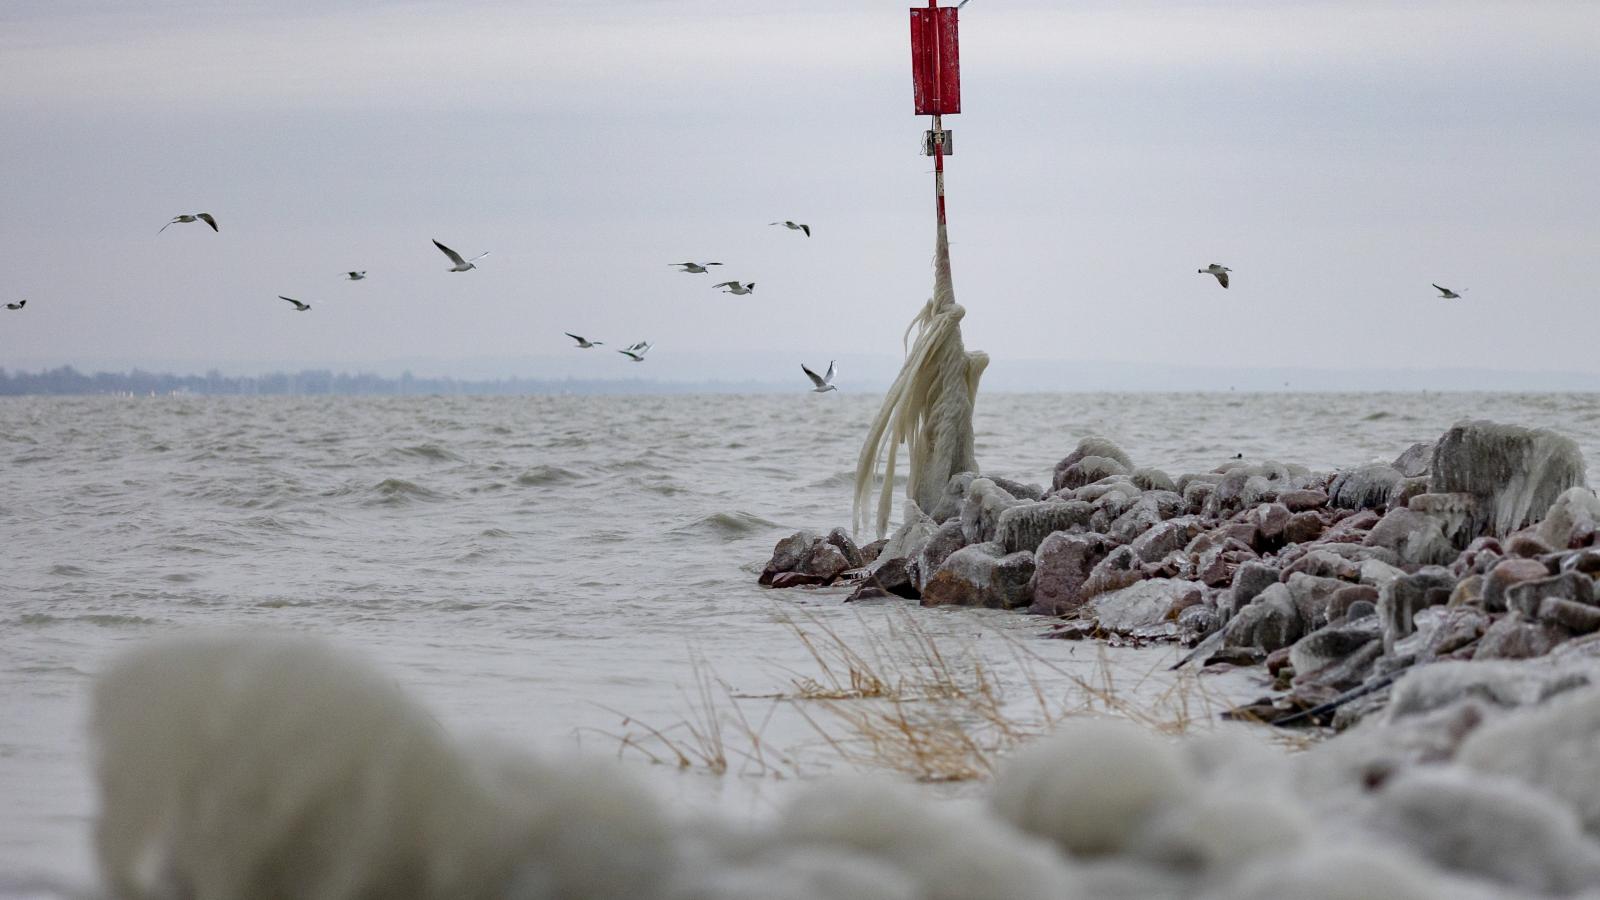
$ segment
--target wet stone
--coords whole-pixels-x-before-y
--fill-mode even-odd
[[[1325,492],[1313,489],[1298,489],[1279,493],[1278,502],[1292,513],[1298,513],[1319,510],[1327,505],[1329,498]]]
[[[1491,612],[1506,611],[1506,592],[1509,587],[1525,581],[1545,578],[1549,574],[1545,565],[1537,560],[1518,558],[1508,558],[1498,562],[1487,574],[1483,591],[1483,604],[1485,609]]]
[[[1546,597],[1541,601],[1537,611],[1537,618],[1541,621],[1559,625],[1577,634],[1588,634],[1600,630],[1600,607],[1571,601],[1557,597]]]
[[[1585,605],[1594,605],[1593,581],[1586,575],[1576,572],[1568,572],[1560,575],[1523,581],[1508,587],[1504,594],[1507,608],[1521,613],[1526,617],[1535,616],[1545,598],[1554,598]]]

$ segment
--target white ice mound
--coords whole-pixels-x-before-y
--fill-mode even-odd
[[[1183,758],[1174,747],[1129,722],[1088,719],[1064,722],[1056,734],[1024,750],[1011,761],[996,784],[993,803],[1002,816],[1023,830],[1054,840],[1065,849],[1084,856],[1121,851],[1150,814],[1182,793],[1186,782]]]
[[[430,717],[370,668],[303,637],[215,636],[153,643],[121,661],[99,679],[93,701],[92,725],[102,803],[97,839],[102,873],[113,896],[133,898],[350,898],[643,897],[668,871],[669,832],[651,797],[612,766],[544,765],[524,757],[479,760],[457,750]]]

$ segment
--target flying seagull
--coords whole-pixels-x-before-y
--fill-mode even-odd
[[[815,386],[813,391],[819,393],[837,390],[836,386],[831,383],[836,373],[834,361],[831,361],[825,376],[819,376],[803,364],[802,369]]]
[[[576,347],[582,349],[589,349],[604,343],[600,341],[592,341],[588,340],[583,337],[570,333],[563,333],[572,338],[577,342]]]
[[[1229,288],[1229,277],[1228,273],[1232,270],[1226,267],[1213,263],[1204,269],[1197,270],[1197,273],[1214,275],[1223,288]]]
[[[741,284],[735,281],[730,281],[717,284],[712,287],[719,288],[725,287],[729,290],[725,292],[735,295],[744,295],[752,293],[755,286],[754,282]]]
[[[346,273],[348,280],[353,281],[357,281],[365,279],[366,275],[366,270],[361,271],[351,271]]]
[[[809,225],[786,220],[781,222],[772,222],[768,225],[781,225],[791,230],[796,230],[803,231],[808,238],[811,236],[811,233]]]
[[[1458,299],[1468,289],[1463,289],[1463,292],[1458,292],[1435,284],[1431,285],[1441,292],[1440,299]]]
[[[23,308],[27,301],[25,299],[14,302],[6,303],[6,309],[11,310],[19,310]]]
[[[279,298],[293,304],[295,311],[306,311],[310,309],[310,305],[294,299],[280,295]]]
[[[469,260],[464,259],[460,254],[434,239],[433,243],[455,264],[449,271],[454,272],[464,272],[476,268],[474,262],[490,254],[487,251]]]
[[[639,342],[626,349],[617,351],[628,357],[635,362],[642,362],[646,354],[652,345],[647,342]]]
[[[212,215],[206,212],[202,212],[197,214],[185,214],[176,216],[159,230],[158,234],[162,232],[172,224],[189,223],[197,221],[202,221],[209,225],[214,231],[219,231],[216,221]]]
[[[680,272],[692,274],[702,274],[708,271],[707,267],[712,266],[719,266],[724,264],[717,262],[698,263],[690,261],[670,265],[680,267]]]

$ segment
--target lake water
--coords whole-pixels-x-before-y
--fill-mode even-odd
[[[879,398],[842,393],[792,396],[441,398],[6,398],[0,407],[0,874],[61,886],[93,884],[90,830],[95,804],[84,725],[90,680],[120,648],[183,629],[278,628],[321,635],[379,663],[455,732],[546,750],[618,754],[617,735],[692,719],[696,667],[728,685],[723,701],[760,718],[764,744],[789,756],[788,767],[740,759],[722,778],[651,765],[640,752],[622,755],[684,804],[759,817],[785,789],[770,769],[808,776],[839,767],[794,705],[770,699],[818,669],[787,621],[833,629],[857,646],[907,625],[989,663],[1014,688],[1028,670],[1050,693],[1072,689],[1063,672],[1103,678],[1109,666],[1133,694],[1159,695],[1172,649],[1100,651],[1092,645],[1033,640],[1048,624],[1028,616],[980,610],[842,606],[843,590],[770,592],[754,582],[775,541],[796,529],[848,525],[854,456]],[[1139,463],[1177,473],[1207,469],[1236,454],[1330,468],[1392,457],[1467,417],[1551,428],[1577,440],[1590,461],[1600,459],[1600,398],[1592,395],[1286,394],[982,395],[977,410],[978,457],[987,472],[1039,483],[1083,435],[1111,436]],[[1242,676],[1216,689],[1243,698],[1256,687]],[[1017,646],[1054,666],[1041,673],[1018,660]]]

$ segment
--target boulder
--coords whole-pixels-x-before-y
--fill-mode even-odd
[[[1570,632],[1558,625],[1527,621],[1520,613],[1512,612],[1489,626],[1477,644],[1472,659],[1477,660],[1502,659],[1524,659],[1543,656],[1570,636]]]
[[[1279,493],[1278,502],[1282,504],[1292,513],[1297,513],[1322,509],[1328,504],[1329,498],[1324,491],[1313,489],[1297,489]]]
[[[1252,509],[1248,516],[1248,521],[1255,526],[1260,544],[1257,549],[1262,550],[1279,547],[1286,543],[1285,534],[1291,518],[1291,511],[1282,503],[1275,502],[1262,504]]]
[[[1111,476],[1128,475],[1131,469],[1114,459],[1097,456],[1087,456],[1059,473],[1056,480],[1060,489],[1077,488],[1089,485]]]
[[[1144,579],[1138,558],[1128,546],[1121,546],[1112,551],[1095,565],[1088,578],[1080,588],[1080,597],[1086,600],[1104,592],[1121,589]]]
[[[1177,487],[1172,478],[1162,470],[1146,467],[1134,469],[1131,475],[1134,484],[1146,491],[1161,491],[1177,493]]]
[[[858,568],[866,564],[866,559],[862,551],[856,544],[844,528],[833,528],[823,540],[838,549],[848,563],[848,568]]]
[[[978,475],[974,472],[960,472],[951,476],[942,495],[929,514],[935,523],[941,524],[959,516],[970,484]]]
[[[1537,529],[1538,536],[1546,544],[1558,550],[1586,546],[1593,543],[1595,534],[1600,528],[1600,498],[1591,490],[1581,487],[1573,487],[1562,493],[1548,509]]]
[[[1429,475],[1433,455],[1435,446],[1434,442],[1417,442],[1412,445],[1390,464],[1405,477],[1410,478],[1425,476]]]
[[[924,587],[926,579],[940,567],[949,555],[968,544],[960,521],[953,519],[942,524],[926,542],[917,557],[917,586],[919,591]]]
[[[1029,605],[1028,587],[1035,570],[1034,555],[1025,551],[1003,555],[1003,548],[997,543],[991,542],[967,546],[953,552],[925,583],[921,592],[922,606],[951,605],[976,606],[1000,609],[1012,609]]]
[[[1370,510],[1361,510],[1337,520],[1322,537],[1323,543],[1334,542],[1346,542],[1361,543],[1367,533],[1381,518],[1377,512]]]
[[[1287,574],[1283,582],[1295,604],[1301,619],[1308,631],[1323,626],[1329,619],[1328,610],[1331,598],[1338,591],[1348,586],[1347,582],[1335,579],[1318,577],[1300,573]]]
[[[1085,601],[1080,592],[1095,566],[1104,556],[1109,545],[1102,535],[1058,532],[1047,536],[1036,551],[1036,564],[1031,588],[1032,604],[1028,612],[1045,615],[1065,615],[1075,611]]]
[[[1347,509],[1382,509],[1388,505],[1391,494],[1398,488],[1404,477],[1400,471],[1387,464],[1370,464],[1338,474],[1329,487],[1330,505]]]
[[[1000,514],[1006,510],[1023,503],[1000,488],[990,479],[980,477],[972,480],[962,505],[960,519],[967,542],[973,544],[993,540]]]
[[[1526,581],[1546,578],[1549,574],[1547,567],[1537,560],[1518,558],[1507,558],[1500,561],[1486,573],[1482,596],[1484,609],[1490,612],[1500,612],[1507,610],[1506,599],[1507,590],[1514,585]]]
[[[1454,561],[1457,550],[1441,529],[1439,520],[1409,508],[1400,508],[1388,512],[1370,531],[1363,542],[1367,546],[1386,547],[1394,552],[1403,566],[1443,564]]]
[[[1477,509],[1477,502],[1473,495],[1465,493],[1422,493],[1410,497],[1405,504],[1407,508],[1427,515],[1437,520],[1444,535],[1456,547],[1466,547],[1473,540]]]
[[[1035,484],[1026,483],[998,476],[989,476],[990,480],[998,487],[1017,499],[1037,501],[1043,499],[1046,493],[1043,487]]]
[[[1128,633],[1157,626],[1168,620],[1174,608],[1199,603],[1201,589],[1192,582],[1175,579],[1151,579],[1120,589],[1100,594],[1089,601],[1087,609],[1095,618],[1100,629],[1111,632]]]
[[[856,600],[865,598],[856,595],[871,590],[881,591],[885,595],[892,595],[907,599],[921,599],[914,577],[914,563],[910,558],[899,557],[885,560],[873,567],[856,592],[846,600]]]
[[[1187,513],[1199,515],[1208,507],[1211,495],[1215,490],[1216,485],[1210,482],[1196,481],[1188,484],[1181,492]]]
[[[860,547],[860,551],[863,561],[863,565],[869,566],[878,561],[881,556],[883,549],[888,545],[888,538],[880,538]]]
[[[1275,567],[1259,562],[1245,562],[1239,566],[1235,572],[1230,590],[1224,594],[1224,602],[1219,608],[1225,620],[1251,603],[1263,591],[1271,585],[1279,582],[1281,571]]]
[[[1121,465],[1125,471],[1132,470],[1133,465],[1129,457],[1116,445],[1108,439],[1091,436],[1081,440],[1073,451],[1055,466],[1052,483],[1052,491],[1057,491],[1066,486],[1063,481],[1066,470],[1080,463],[1087,457],[1097,457],[1112,460]]]
[[[1426,494],[1428,490],[1428,478],[1406,478],[1391,492],[1387,509],[1391,510],[1408,507],[1413,498]]]
[[[880,554],[881,558],[888,559],[901,558],[915,558],[931,536],[938,529],[938,524],[929,516],[923,513],[914,500],[907,498],[903,510],[905,520],[888,539]]]
[[[1303,635],[1305,628],[1295,604],[1286,586],[1275,582],[1259,595],[1253,602],[1239,610],[1224,628],[1223,645],[1233,647],[1249,647],[1267,653],[1289,646]]]
[[[1042,502],[1027,502],[1002,510],[997,521],[995,537],[1010,552],[1021,550],[1035,551],[1048,536],[1055,532],[1084,529],[1095,511],[1091,504],[1078,500],[1049,500]]]
[[[812,548],[821,539],[816,533],[808,530],[802,530],[778,541],[775,546],[773,554],[759,579],[761,585],[771,585],[775,576],[780,573],[794,571],[810,552]]]
[[[1381,595],[1377,588],[1364,584],[1354,584],[1340,588],[1329,596],[1326,609],[1326,613],[1329,623],[1335,623],[1352,618],[1350,614],[1357,603],[1365,602],[1372,605],[1374,611]]]
[[[1130,546],[1137,557],[1143,562],[1149,564],[1157,562],[1173,552],[1185,547],[1199,529],[1199,523],[1191,517],[1172,519],[1157,523],[1135,539]]]
[[[1320,538],[1326,530],[1327,526],[1321,513],[1311,510],[1292,513],[1283,536],[1285,542],[1293,544],[1306,544],[1314,542]]]
[[[823,583],[830,583],[846,571],[853,568],[842,550],[832,544],[820,540],[812,546],[810,551],[794,569],[795,573],[823,578]]]
[[[1541,516],[1570,488],[1585,486],[1585,463],[1575,441],[1550,431],[1478,421],[1464,421],[1454,426],[1440,438],[1430,466],[1430,491],[1436,493],[1466,492],[1477,499],[1475,532],[1507,536]]]
[[[1296,674],[1295,683],[1312,682],[1341,689],[1356,686],[1350,681],[1355,672],[1330,673],[1330,667],[1336,667],[1370,644],[1374,650],[1381,650],[1380,631],[1376,616],[1349,623],[1332,624],[1305,635],[1289,648],[1289,662]]]
[[[1554,576],[1527,580],[1508,586],[1504,592],[1505,603],[1508,609],[1522,613],[1524,617],[1535,618],[1543,601],[1551,598],[1591,606],[1595,602],[1593,581],[1587,575],[1570,571]]]
[[[1130,543],[1155,525],[1163,521],[1159,504],[1147,498],[1142,497],[1112,522],[1107,532],[1110,538],[1119,543]]]
[[[1300,557],[1284,569],[1285,577],[1296,572],[1324,578],[1334,578],[1353,582],[1360,578],[1360,564],[1328,549],[1314,548]]]
[[[1417,612],[1427,607],[1446,604],[1449,600],[1457,579],[1448,569],[1438,566],[1428,566],[1415,573],[1396,578],[1380,590],[1377,608],[1383,635],[1385,652],[1393,652],[1395,642],[1410,635],[1414,629],[1414,618]]]
[[[1575,634],[1589,634],[1600,630],[1600,608],[1590,604],[1581,603],[1554,596],[1542,598],[1535,617],[1540,621],[1558,625]]]

